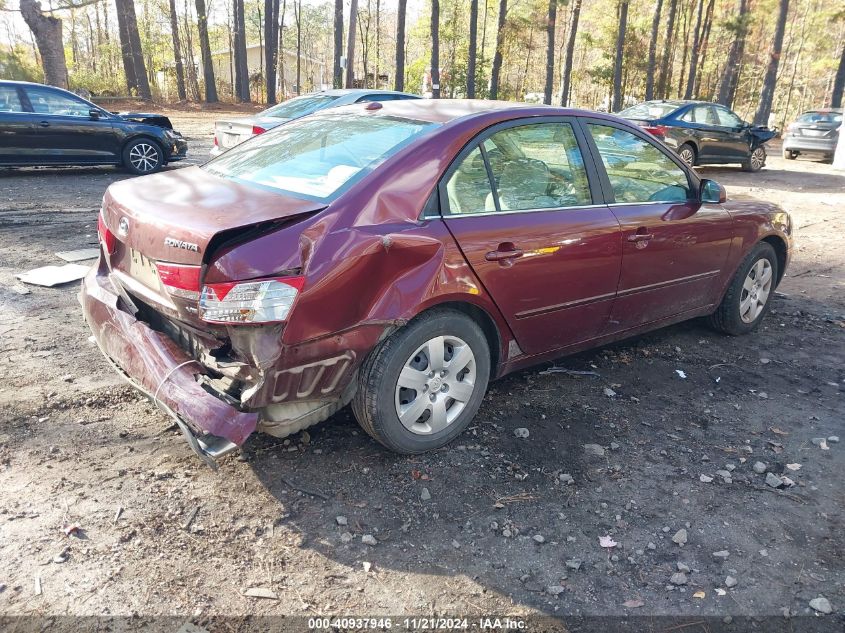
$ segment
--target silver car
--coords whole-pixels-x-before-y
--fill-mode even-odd
[[[418,95],[394,91],[358,89],[337,89],[318,92],[293,98],[251,116],[220,120],[215,123],[214,145],[210,155],[215,156],[248,139],[292,120],[306,116],[320,110],[362,102],[389,101],[407,99],[420,99]]]
[[[783,158],[793,160],[800,154],[809,153],[822,154],[826,160],[832,160],[836,147],[843,120],[843,108],[827,108],[802,113],[786,130],[783,139]]]

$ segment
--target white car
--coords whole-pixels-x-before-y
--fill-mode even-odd
[[[214,145],[210,155],[215,156],[252,137],[290,121],[306,116],[320,110],[362,102],[389,101],[408,99],[420,99],[418,95],[393,91],[357,89],[338,89],[318,92],[296,97],[251,116],[220,120],[215,123]]]

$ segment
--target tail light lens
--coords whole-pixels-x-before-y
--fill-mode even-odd
[[[218,140],[216,136],[216,134],[213,140],[213,144],[216,148],[219,145]]]
[[[661,139],[665,137],[668,131],[668,127],[663,125],[651,125],[647,126],[644,126],[643,129],[651,134],[656,137]]]
[[[198,299],[200,295],[199,291],[200,287],[199,283],[201,266],[186,265],[163,263],[158,263],[156,267],[160,281],[171,295],[194,300]]]
[[[101,243],[106,254],[110,255],[114,253],[116,244],[116,237],[107,227],[102,214],[98,215],[98,236]]]
[[[207,322],[233,324],[273,323],[286,320],[304,283],[304,277],[284,277],[248,281],[207,284],[203,286],[199,302],[199,317]]]
[[[255,125],[253,125],[252,130],[252,134],[255,135],[259,135],[267,131],[266,130],[266,129],[262,127]]]

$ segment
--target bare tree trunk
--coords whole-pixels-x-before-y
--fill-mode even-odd
[[[235,94],[237,99],[242,102],[251,102],[246,44],[246,33],[244,9],[244,4],[243,0],[233,0],[234,27],[234,52],[235,88]]]
[[[660,72],[657,87],[656,96],[659,98],[666,98],[669,84],[671,54],[673,46],[673,39],[675,20],[677,8],[677,0],[670,0],[669,5],[669,10],[667,18],[666,34],[663,46],[663,56],[661,62]]]
[[[748,30],[749,12],[749,0],[739,0],[738,15],[733,25],[734,37],[729,50],[728,57],[717,97],[717,102],[728,107],[732,106],[735,96],[739,78],[739,73],[743,56],[746,36]]]
[[[397,21],[395,77],[394,88],[398,91],[404,91],[405,69],[405,33],[407,4],[407,0],[399,0],[398,6]]]
[[[702,74],[706,59],[709,46],[709,41],[712,25],[715,0],[709,0],[707,9],[705,14],[700,45],[700,55],[697,64],[697,68],[693,93],[697,95],[701,98],[700,89]],[[710,100],[709,96],[703,100]]]
[[[548,9],[547,34],[546,67],[546,71],[544,95],[544,103],[550,105],[552,101],[552,96],[554,80],[555,56],[555,36],[556,26],[557,0],[549,0]]]
[[[302,26],[301,22],[302,14],[301,0],[294,3],[294,12],[296,25],[297,41],[297,46],[296,51],[297,55],[296,64],[296,94],[299,95],[301,94],[301,42],[301,36]]]
[[[621,110],[624,102],[624,97],[622,93],[622,76],[625,35],[627,27],[628,0],[621,0],[619,6],[619,21],[616,46],[613,81],[613,99],[611,109],[612,112],[617,112]]]
[[[24,20],[32,32],[36,42],[45,76],[45,83],[63,88],[68,88],[68,76],[62,37],[62,23],[60,19],[53,16],[49,16],[42,13],[40,3],[35,0],[20,0],[20,10]]]
[[[581,0],[574,0],[572,19],[566,50],[566,56],[563,74],[561,102],[561,106],[567,106],[570,100],[571,76],[573,64],[574,48],[578,27],[581,5]]]
[[[138,95],[144,99],[151,99],[151,93],[137,24],[137,20],[135,11],[134,0],[117,0],[118,14],[123,13],[126,35],[131,53],[132,63]]]
[[[698,7],[697,18],[693,36],[693,41],[690,59],[689,73],[684,94],[684,99],[692,99],[695,85],[695,81],[697,73],[697,67],[701,43],[701,31],[704,8],[704,0],[699,0]]]
[[[766,125],[772,109],[774,91],[776,86],[778,69],[784,37],[786,23],[789,7],[789,0],[780,0],[779,9],[774,39],[758,108],[754,118],[754,125]]]
[[[478,18],[478,0],[471,0],[470,6],[469,38],[467,68],[467,98],[474,99],[476,94],[476,69]]]
[[[343,87],[343,70],[341,65],[341,61],[343,45],[343,17],[344,4],[343,0],[335,0],[334,7],[334,26],[333,41],[334,45],[333,54],[333,88],[338,89]]]
[[[436,99],[440,99],[440,83],[439,60],[439,0],[431,0],[432,5],[431,10],[431,34],[432,42],[430,63],[431,65],[431,78],[432,98]]]
[[[264,0],[265,9],[264,22],[264,61],[266,70],[265,79],[265,84],[268,104],[275,104],[277,100],[276,92],[278,57],[278,36],[279,0]]]
[[[830,105],[834,108],[838,108],[842,107],[843,99],[843,91],[845,91],[845,45],[843,45],[843,49],[841,55],[833,86]]]
[[[195,0],[197,13],[197,24],[199,36],[206,98],[204,99],[208,103],[216,103],[218,99],[215,82],[214,70],[207,25],[207,14],[205,0]]]
[[[135,74],[135,68],[131,43],[127,32],[125,15],[121,9],[120,4],[123,0],[115,0],[120,44],[122,62],[126,79],[127,89],[129,95],[137,94],[138,88],[138,81]]]
[[[655,74],[656,66],[656,52],[659,33],[659,27],[662,8],[663,0],[657,0],[656,3],[652,21],[646,75],[645,100],[650,102],[654,97]]]
[[[180,46],[180,38],[177,13],[175,0],[169,0],[171,33],[173,41],[174,57],[178,99],[181,101],[186,101],[187,97],[185,85],[185,76]]]
[[[357,12],[358,0],[351,0],[350,7],[350,14],[348,35],[347,44],[347,59],[346,88],[354,88],[354,66],[355,42],[357,23]]]
[[[284,41],[284,35],[286,8],[287,0],[282,0],[282,4],[280,14],[280,20],[278,40],[279,58],[279,67],[280,83],[281,99],[283,102],[286,98],[285,56]]]
[[[498,98],[499,81],[503,58],[504,35],[507,13],[507,0],[499,0],[499,11],[497,27],[496,45],[491,72],[490,95],[490,99],[494,100]]]

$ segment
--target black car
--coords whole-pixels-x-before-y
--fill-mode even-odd
[[[766,157],[764,143],[774,137],[775,132],[765,127],[754,127],[744,121],[731,110],[721,105],[707,102],[675,100],[647,101],[622,111],[619,115],[639,125],[673,149],[689,165],[739,163],[745,171],[757,172],[765,165]]]
[[[68,91],[50,86],[26,82],[0,81],[0,166],[37,166],[120,165],[133,174],[155,173],[168,163],[186,158],[187,143],[179,133],[174,131],[168,118],[160,115],[140,113],[112,113]]]

